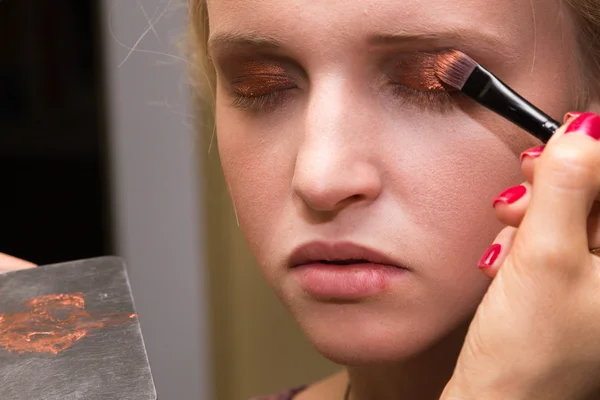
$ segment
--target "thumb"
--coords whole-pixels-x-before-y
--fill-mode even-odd
[[[35,267],[36,265],[32,263],[0,252],[0,273],[8,272],[11,271],[24,269],[31,268]]]
[[[550,269],[563,274],[568,271],[575,273],[581,268],[583,257],[589,258],[588,250],[587,223],[589,213],[600,188],[600,117],[587,112],[571,122],[564,134],[553,137],[538,160],[534,174],[534,183],[529,207],[519,229],[518,244],[518,266],[527,267],[527,273],[533,273],[537,270],[547,275]]]

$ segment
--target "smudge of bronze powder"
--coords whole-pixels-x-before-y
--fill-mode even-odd
[[[123,314],[100,316],[92,316],[85,308],[85,301],[83,293],[74,293],[72,294],[54,294],[36,297],[28,300],[24,303],[25,312],[10,314],[0,314],[0,348],[21,354],[26,353],[46,353],[57,354],[69,348],[85,337],[90,335],[92,331],[108,327],[122,325],[137,317],[137,314]]]

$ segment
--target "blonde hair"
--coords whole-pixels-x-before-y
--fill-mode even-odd
[[[583,103],[600,97],[600,0],[564,0],[576,19],[576,23],[579,47],[579,51],[584,65],[583,72]],[[213,91],[215,80],[215,71],[207,55],[207,46],[210,24],[205,0],[188,0],[190,9],[188,29],[188,49],[192,66],[192,81],[196,89],[196,93],[205,105],[212,104],[214,97]]]
[[[212,119],[212,113],[206,112],[207,110],[213,111],[215,83],[216,79],[216,72],[208,56],[208,43],[210,28],[207,6],[205,0],[189,0],[189,16],[188,23],[187,44],[186,48],[190,65],[191,82],[200,107],[203,112],[203,116]]]
[[[576,19],[577,32],[580,53],[584,64],[583,72],[584,76],[584,95],[587,100],[596,99],[600,96],[600,0],[567,0],[568,5],[571,9]]]

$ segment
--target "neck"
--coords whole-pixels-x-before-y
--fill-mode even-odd
[[[438,400],[445,386],[451,377],[468,328],[468,324],[456,330],[428,349],[409,359],[392,365],[385,365],[348,367],[348,372],[351,385],[351,392],[349,398],[353,400],[401,400],[405,399]]]

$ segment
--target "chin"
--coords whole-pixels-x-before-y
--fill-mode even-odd
[[[351,340],[339,338],[332,338],[316,337],[309,334],[309,338],[319,353],[324,357],[336,364],[347,366],[380,366],[400,363],[411,359],[420,353],[421,346],[410,343],[378,342],[379,338],[372,336],[357,340]]]
[[[335,363],[348,366],[382,365],[400,363],[414,358],[430,349],[440,342],[458,335],[456,342],[457,351],[460,349],[472,314],[452,321],[438,315],[425,316],[421,313],[395,309],[381,310],[374,309],[373,305],[357,303],[347,304],[336,303],[304,306],[292,311],[294,316],[308,339],[323,356]]]

